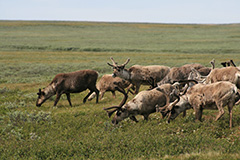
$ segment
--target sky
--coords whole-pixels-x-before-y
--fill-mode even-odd
[[[176,23],[207,24],[217,24],[240,23],[240,0],[0,0],[0,20],[35,20],[78,21],[92,21],[115,22],[164,23]]]

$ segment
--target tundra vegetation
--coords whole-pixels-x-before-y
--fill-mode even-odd
[[[105,23],[75,22],[50,22],[0,21],[0,121],[0,159],[240,159],[240,110],[239,105],[233,106],[233,126],[229,130],[229,117],[226,113],[219,121],[214,122],[217,112],[213,110],[204,110],[202,117],[203,122],[195,122],[195,115],[193,110],[188,110],[185,117],[179,116],[168,125],[159,112],[150,115],[148,121],[144,121],[142,116],[136,116],[138,124],[127,118],[117,125],[112,125],[111,122],[103,108],[117,105],[123,100],[123,95],[118,92],[114,100],[110,92],[106,93],[104,99],[97,104],[93,101],[83,104],[82,99],[87,95],[88,91],[70,95],[73,107],[68,104],[67,97],[63,95],[57,106],[53,108],[54,96],[44,103],[43,107],[35,107],[38,89],[47,86],[56,74],[86,69],[90,69],[98,71],[100,77],[105,74],[112,74],[112,69],[106,64],[111,56],[118,62],[123,62],[130,58],[129,67],[136,64],[143,65],[162,65],[172,67],[178,67],[190,63],[198,63],[211,68],[209,63],[212,59],[216,60],[216,67],[222,67],[219,62],[233,60],[236,66],[240,66],[240,24],[218,25],[183,25],[171,24]],[[134,95],[129,94],[128,101],[133,99]],[[146,90],[149,86],[142,86],[141,91]],[[227,106],[225,110],[227,114]]]

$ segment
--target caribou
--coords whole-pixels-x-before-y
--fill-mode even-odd
[[[120,77],[128,81],[135,87],[135,91],[134,94],[137,94],[141,85],[151,85],[160,81],[169,73],[170,69],[171,68],[166,66],[156,65],[148,66],[134,65],[128,69],[125,68],[125,66],[129,63],[130,59],[128,58],[125,63],[124,63],[120,65],[117,64],[112,57],[110,58],[113,64],[107,63],[107,64],[113,68],[113,72],[112,76],[115,77]]]
[[[115,77],[115,78],[110,74],[105,74],[107,75],[103,75],[99,81],[97,82],[96,86],[99,91],[99,95],[100,95],[99,99],[101,100],[106,92],[110,91],[112,94],[113,98],[117,97],[116,96],[115,91],[119,91],[121,93],[125,92],[123,90],[124,88],[128,88],[130,85],[131,84],[127,81],[119,77]],[[90,102],[94,97],[95,99],[96,94],[95,92],[91,94],[88,99]],[[133,88],[132,88],[133,90],[135,89]],[[131,90],[130,91],[131,93]]]
[[[214,67],[214,64],[215,60],[213,60],[211,61],[212,67],[213,68],[205,67],[203,65],[195,63],[193,64],[186,64],[180,67],[175,67],[171,68],[170,72],[159,82],[157,84],[158,86],[167,83],[172,83],[172,81],[187,80],[190,73],[192,69],[194,69],[198,71],[202,76],[207,76]]]
[[[172,93],[172,91],[179,87],[179,83],[171,85],[172,84],[164,84],[160,86],[153,89],[139,92],[134,98],[127,103],[126,102],[128,97],[127,93],[124,94],[124,98],[120,104],[119,106],[111,106],[113,107],[103,108],[108,112],[108,116],[111,117],[111,116],[115,111],[116,113],[114,117],[113,116],[112,122],[113,124],[117,124],[121,121],[129,117],[132,121],[138,122],[138,121],[135,116],[138,115],[142,115],[144,116],[144,120],[148,120],[149,115],[152,113],[156,112],[156,105],[161,107],[167,105],[176,99]]]
[[[231,67],[216,68],[210,72],[210,73],[206,78],[206,82],[204,83],[208,84],[220,81],[228,81],[234,84],[240,89],[240,70],[236,67],[229,66]]]
[[[232,125],[232,111],[233,107],[235,104],[240,98],[236,85],[232,84],[231,82],[225,81],[219,81],[221,82],[217,82],[210,84],[202,84],[200,83],[193,86],[187,90],[185,94],[176,97],[178,97],[178,98],[167,106],[163,107],[158,107],[158,111],[160,111],[163,115],[168,117],[168,122],[170,122],[170,120],[174,120],[180,113],[192,108],[193,108],[195,112],[195,116],[197,120],[202,121],[202,113],[204,109],[218,109],[218,114],[216,117],[215,121],[219,120],[223,115],[224,113],[224,106],[228,106],[229,116],[229,126],[231,129]]]
[[[87,89],[91,90],[83,100],[83,103],[85,103],[88,97],[94,92],[97,94],[96,103],[98,103],[98,99],[99,93],[98,89],[96,87],[96,82],[98,77],[98,73],[96,71],[92,70],[81,70],[79,71],[67,73],[63,73],[57,74],[51,82],[47,87],[43,89],[39,89],[37,103],[36,101],[36,106],[39,107],[48,99],[54,95],[56,94],[56,98],[54,104],[54,106],[56,106],[62,94],[66,94],[68,102],[69,102],[70,106],[72,106],[70,97],[70,93],[78,93],[83,91]]]
[[[188,79],[193,79],[201,83],[208,84],[217,82],[222,81],[228,81],[236,85],[239,90],[240,88],[240,69],[237,67],[236,66],[232,60],[230,60],[228,64],[228,62],[224,62],[225,63],[229,65],[231,65],[221,68],[213,68],[210,73],[206,76],[202,76],[200,72],[197,70],[193,68],[191,68],[191,71],[188,77]],[[221,63],[222,65],[223,63],[223,62]]]

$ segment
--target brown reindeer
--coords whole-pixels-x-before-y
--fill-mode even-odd
[[[213,68],[205,67],[200,64],[187,64],[180,67],[175,67],[171,68],[170,72],[157,84],[159,85],[167,83],[172,83],[173,81],[186,80],[187,80],[192,69],[194,69],[198,71],[202,76],[207,76],[210,72],[212,69]],[[211,62],[214,68],[214,61]]]
[[[98,98],[99,92],[97,88],[96,87],[96,82],[98,77],[98,73],[96,71],[92,70],[81,70],[79,71],[68,73],[61,73],[56,75],[52,81],[47,87],[43,89],[39,89],[37,103],[36,101],[36,106],[40,107],[45,101],[51,97],[56,94],[56,98],[54,104],[54,106],[56,106],[62,94],[66,94],[67,95],[67,99],[70,105],[71,106],[72,106],[70,98],[70,93],[78,93],[83,91],[87,89],[91,90],[90,91],[86,97],[84,98],[83,103],[85,103],[88,97],[94,92],[97,94],[96,103],[98,103]]]
[[[158,65],[147,66],[135,65],[127,69],[125,67],[128,63],[130,60],[131,59],[127,59],[127,61],[121,65],[117,65],[117,64],[112,57],[110,58],[113,64],[107,63],[109,66],[113,67],[113,77],[120,77],[128,81],[135,87],[136,87],[135,94],[137,94],[141,85],[151,85],[162,80],[168,73],[170,70],[170,68],[166,66],[162,66]]]

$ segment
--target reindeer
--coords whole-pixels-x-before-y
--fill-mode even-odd
[[[220,64],[224,64],[228,65],[228,66],[221,68],[214,68],[214,64],[210,73],[206,76],[202,76],[196,69],[192,68],[191,67],[191,71],[188,77],[188,79],[193,79],[201,83],[208,84],[217,82],[222,81],[228,81],[236,85],[239,90],[240,88],[240,69],[237,67],[236,66],[232,60],[228,61],[230,62],[223,62]]]
[[[128,63],[130,61],[129,57],[126,62],[121,65],[117,65],[117,64],[112,57],[110,58],[113,64],[107,63],[109,66],[113,67],[113,72],[112,76],[115,77],[120,77],[128,81],[135,87],[136,87],[134,95],[135,94],[137,94],[141,85],[147,85],[151,84],[158,82],[164,78],[168,73],[170,71],[170,67],[157,65],[147,66],[145,66],[135,65],[126,70],[125,67]]]
[[[219,113],[216,117],[215,121],[219,120],[222,116],[223,116],[224,112],[223,106],[228,106],[229,114],[229,119],[230,117],[229,123],[230,129],[232,126],[232,109],[236,102],[240,99],[240,95],[238,94],[237,87],[233,84],[231,82],[225,81],[215,82],[217,83],[207,84],[197,84],[193,86],[184,94],[178,97],[175,101],[164,107],[158,107],[158,109],[164,116],[168,115],[168,122],[170,122],[170,120],[174,120],[180,113],[192,108],[193,108],[195,112],[195,116],[197,120],[202,121],[202,115],[203,109],[218,109]]]
[[[54,104],[54,106],[56,106],[62,94],[66,94],[67,95],[67,99],[70,105],[71,106],[72,106],[70,97],[70,93],[78,93],[83,91],[87,89],[91,90],[83,100],[83,103],[85,103],[88,97],[94,92],[97,94],[96,103],[98,103],[98,99],[99,93],[98,89],[96,87],[96,82],[98,77],[98,73],[96,71],[92,70],[81,70],[79,71],[68,73],[61,73],[56,75],[52,81],[47,87],[43,89],[39,89],[37,103],[36,101],[36,106],[40,107],[45,101],[51,97],[56,94],[56,98]]]
[[[112,122],[113,124],[117,124],[121,121],[129,117],[132,121],[138,122],[138,121],[135,116],[138,115],[142,115],[144,116],[144,120],[148,120],[149,115],[152,113],[156,112],[156,105],[159,106],[163,106],[168,105],[168,104],[176,99],[176,97],[172,96],[171,92],[178,87],[178,84],[172,84],[174,85],[168,84],[164,84],[160,86],[151,90],[143,91],[139,92],[134,98],[127,103],[126,104],[127,97],[128,99],[127,93],[124,94],[124,98],[120,104],[119,106],[113,106],[108,108],[104,108],[104,110],[107,110],[109,118],[115,111],[116,113],[114,117],[113,116]],[[108,111],[108,110],[113,109],[112,111]]]
[[[187,80],[192,68],[196,69],[200,74],[204,76],[208,75],[211,70],[211,68],[207,67],[202,66],[204,65],[198,64],[187,64],[180,67],[175,67],[171,68],[170,72],[159,82],[157,84],[158,86],[162,84],[169,83],[173,82],[171,81]],[[211,62],[214,68],[214,61]]]
[[[119,92],[123,93],[123,89],[129,87],[130,83],[127,81],[119,77],[115,77],[115,78],[110,74],[105,74],[107,75],[103,75],[99,81],[98,81],[96,86],[99,91],[100,91],[99,95],[100,95],[99,99],[101,100],[103,97],[106,91],[111,91],[114,99],[116,97],[115,92],[115,91],[119,91]],[[91,94],[88,99],[90,102],[94,97],[95,99],[96,94],[95,92]]]
[[[208,84],[220,81],[228,81],[236,85],[239,90],[240,88],[240,70],[236,67],[235,67],[229,66],[231,67],[216,68],[213,70],[211,72],[206,78],[206,82],[204,83]]]

